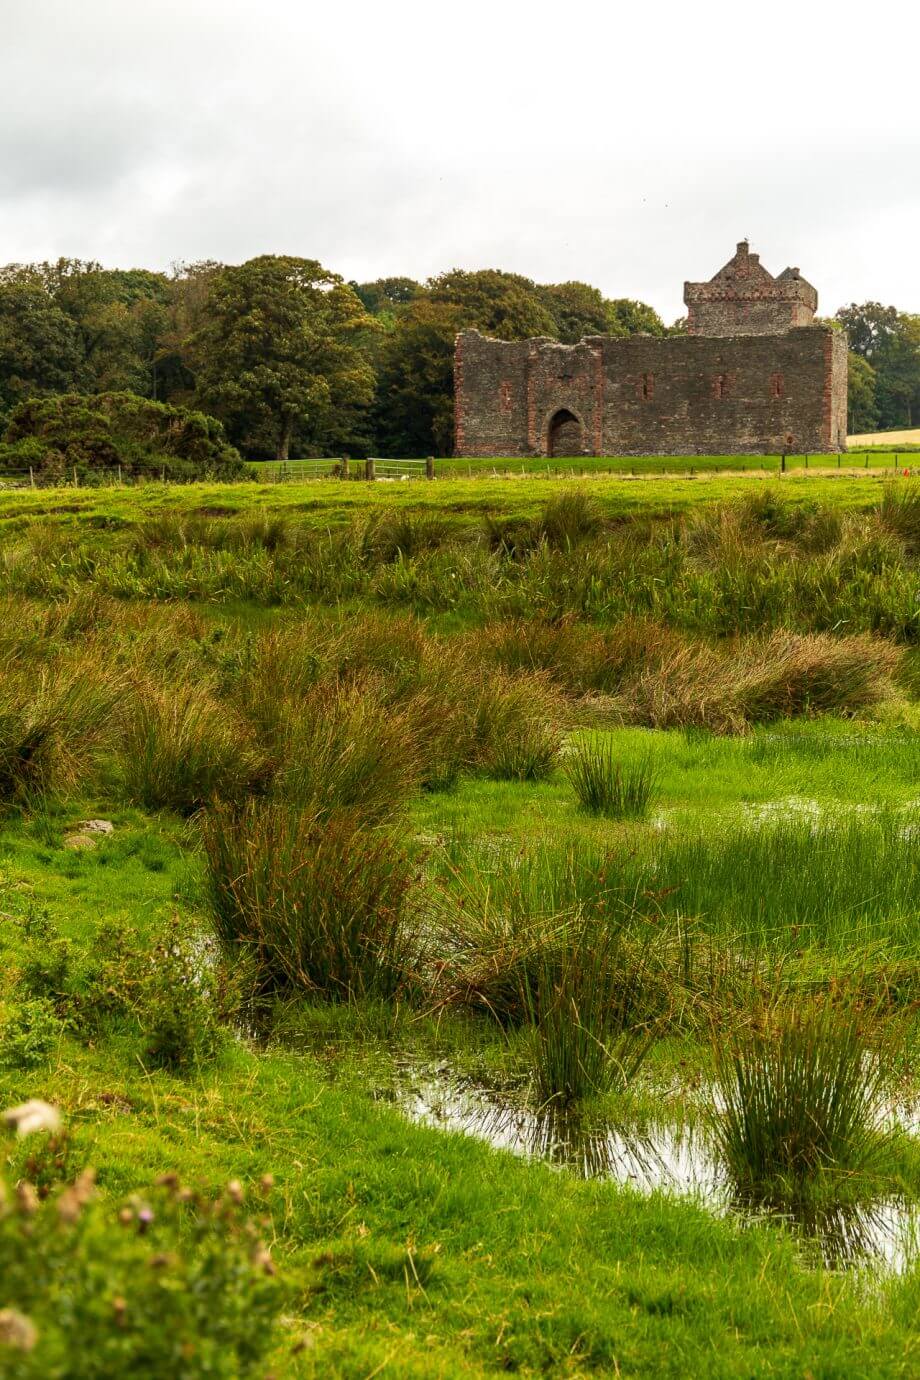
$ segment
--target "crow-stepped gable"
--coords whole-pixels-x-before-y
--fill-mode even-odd
[[[750,253],[748,241],[738,243],[735,256],[706,283],[684,283],[684,301],[688,309],[688,334],[720,337],[740,335],[773,335],[796,327],[812,325],[817,306],[817,291],[801,276],[798,268],[787,268],[776,279],[760,264],[759,255]]]
[[[614,337],[593,335],[570,347],[546,338],[506,343],[469,330],[457,336],[455,360],[456,453],[461,456],[536,456],[686,454],[773,454],[784,450],[812,453],[842,451],[846,446],[847,344],[844,332],[814,322],[818,294],[794,267],[773,278],[743,240],[732,259],[708,283],[685,283],[688,325],[687,335]]]

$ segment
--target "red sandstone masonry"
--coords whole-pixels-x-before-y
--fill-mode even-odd
[[[604,370],[603,355],[600,348],[593,351],[595,365],[594,382],[594,434],[593,441],[595,454],[601,454],[603,445],[604,378]]]
[[[454,392],[455,452],[458,456],[466,454],[465,445],[465,430],[463,416],[463,411],[466,395],[464,383],[463,344],[463,333],[456,335],[455,344],[454,381],[455,387]]]

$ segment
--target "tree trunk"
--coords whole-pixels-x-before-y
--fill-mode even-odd
[[[282,419],[281,428],[277,444],[276,459],[277,463],[287,463],[289,456],[290,443],[293,431],[294,419],[292,415],[285,414]]]

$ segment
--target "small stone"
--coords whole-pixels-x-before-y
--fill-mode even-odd
[[[91,834],[111,835],[114,831],[114,826],[112,822],[104,819],[92,819],[78,823],[78,827],[80,831]]]
[[[65,836],[64,841],[64,847],[73,850],[89,850],[94,849],[97,845],[97,840],[93,835],[83,832],[75,832]]]

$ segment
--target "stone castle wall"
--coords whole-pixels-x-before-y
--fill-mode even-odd
[[[778,334],[610,337],[590,337],[571,347],[545,339],[504,343],[468,330],[457,337],[455,373],[456,453],[461,456],[538,456],[573,453],[573,442],[580,441],[580,454],[615,455],[773,454],[785,450],[801,453],[832,452],[846,448],[847,347],[845,334],[827,327],[802,325]]]

